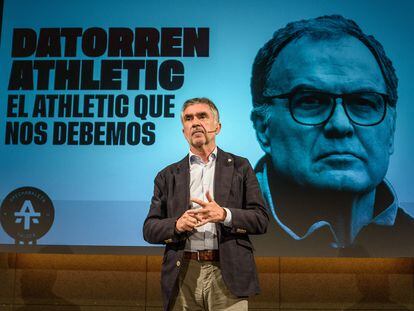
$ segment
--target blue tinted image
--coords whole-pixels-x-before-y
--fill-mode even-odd
[[[354,22],[338,15],[332,15],[292,23],[276,32],[273,37],[259,52],[253,65],[252,92],[254,107],[252,115],[259,143],[266,154],[259,162],[256,169],[264,195],[276,222],[274,238],[281,254],[328,255],[383,256],[398,243],[401,252],[408,255],[413,251],[411,241],[403,238],[414,234],[414,220],[398,204],[396,193],[385,177],[394,147],[397,95],[397,79],[394,68],[379,42],[363,33]],[[379,245],[376,241],[380,235],[383,242]]]
[[[272,219],[266,236],[258,238],[255,245],[259,255],[307,255],[404,256],[413,254],[411,220],[414,210],[414,195],[412,187],[414,145],[412,139],[414,107],[411,103],[414,41],[412,40],[414,5],[413,1],[266,1],[120,1],[54,1],[4,0],[0,47],[0,203],[7,212],[0,221],[0,243],[4,248],[14,246],[16,236],[30,237],[33,229],[52,219],[25,194],[12,204],[4,203],[7,196],[19,188],[35,188],[48,196],[53,204],[53,222],[46,233],[33,242],[38,245],[126,247],[134,252],[146,252],[148,245],[142,237],[142,227],[149,208],[157,172],[188,155],[188,146],[183,135],[179,112],[185,99],[208,96],[218,106],[222,127],[216,141],[219,148],[247,158],[256,170]],[[80,97],[78,109],[73,108],[69,114],[52,112],[46,101],[43,112],[34,113],[37,97],[61,96]],[[99,114],[97,96],[129,98],[117,107],[127,109],[129,113]],[[163,97],[162,113],[142,116],[142,102],[135,103],[136,98],[158,98]],[[86,87],[62,87],[62,73],[69,65],[82,76],[78,82]],[[339,18],[333,21],[289,23],[317,18],[326,15],[339,15],[356,23]],[[34,39],[13,44],[16,29],[24,30]],[[203,44],[195,48],[187,43],[201,34],[200,29],[207,29]],[[350,23],[354,32],[359,26],[364,34],[373,35],[379,44],[372,44],[372,38],[347,33]],[[311,34],[296,29],[310,23],[320,30]],[[20,82],[29,78],[32,72],[34,88],[19,87]],[[280,38],[263,49],[257,53],[278,29]],[[6,222],[20,232],[10,236],[1,221]],[[89,115],[83,98],[94,95]],[[15,66],[22,61],[34,70],[22,71]],[[49,88],[37,88],[38,83],[44,86],[48,72]],[[382,233],[382,238],[372,242],[372,236]],[[130,88],[127,81],[135,82],[140,87]],[[19,45],[26,53],[14,53]],[[289,33],[296,30],[300,32],[291,39]],[[48,31],[55,36],[39,38]],[[12,123],[17,124],[11,136]],[[129,134],[122,134],[122,125]],[[105,84],[98,87],[94,80]],[[119,139],[126,143],[111,143]],[[104,107],[110,107],[106,98]]]

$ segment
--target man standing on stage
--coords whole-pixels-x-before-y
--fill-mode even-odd
[[[248,235],[265,233],[269,220],[255,174],[248,160],[223,151],[217,147],[215,139],[221,129],[218,110],[212,101],[206,98],[195,98],[185,101],[182,110],[181,119],[183,126],[183,133],[190,146],[190,152],[184,159],[167,167],[159,172],[155,180],[154,194],[149,212],[144,224],[144,239],[150,243],[166,243],[161,276],[161,283],[165,310],[248,310],[247,297],[258,293],[259,289],[257,274],[253,254],[253,248]]]

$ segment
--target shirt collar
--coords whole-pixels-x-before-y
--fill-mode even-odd
[[[377,208],[378,214],[374,217],[372,222],[378,225],[389,226],[393,226],[397,215],[399,204],[396,192],[395,191],[391,184],[388,180],[384,179],[382,183],[377,187],[377,191],[384,191],[384,194],[390,197],[391,204],[386,208],[382,207]]]
[[[328,228],[332,234],[334,241],[338,241],[335,233],[330,223],[326,221],[319,221],[310,226],[306,233],[302,236],[297,235],[293,230],[281,222],[276,213],[277,208],[272,199],[270,188],[269,188],[267,163],[264,162],[262,171],[257,172],[257,177],[262,190],[262,192],[268,204],[274,218],[278,225],[291,237],[296,240],[303,240],[316,231],[324,227],[328,227]],[[396,193],[390,183],[385,178],[382,183],[377,188],[377,192],[381,192],[380,194],[388,197],[389,206],[377,206],[381,203],[375,202],[376,207],[374,212],[378,211],[367,225],[374,224],[385,226],[390,226],[394,225],[399,205]]]
[[[197,163],[203,163],[203,162],[199,156],[195,154],[190,150],[189,153],[189,162],[190,166]],[[216,147],[209,156],[209,163],[216,159],[217,157],[217,147]]]

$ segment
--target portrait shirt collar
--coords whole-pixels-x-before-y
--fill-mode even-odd
[[[199,156],[195,154],[190,150],[189,153],[189,161],[190,167],[195,164],[202,164],[203,162],[200,156]],[[208,159],[209,159],[208,163],[210,163],[217,158],[217,146],[210,155]]]
[[[268,170],[266,161],[264,161],[262,171],[257,172],[257,177],[263,194],[269,206],[269,208],[275,220],[280,227],[284,231],[295,240],[304,240],[316,231],[324,227],[328,228],[332,234],[334,241],[338,241],[335,233],[330,223],[326,221],[320,221],[316,222],[308,228],[307,232],[302,236],[297,235],[293,230],[281,222],[276,213],[277,208],[274,202],[273,202],[268,180]],[[386,207],[377,207],[374,211],[374,217],[365,225],[374,224],[384,226],[393,226],[394,224],[398,209],[398,201],[395,190],[394,190],[389,182],[385,178],[382,183],[377,187],[377,191],[385,191],[385,194],[391,198],[391,203]]]

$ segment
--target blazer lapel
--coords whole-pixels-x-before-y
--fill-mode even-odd
[[[189,161],[189,157],[188,155],[179,162],[174,173],[175,185],[174,193],[175,199],[177,206],[176,210],[178,215],[182,215],[186,210],[190,208],[190,193],[189,189],[190,185],[189,186],[190,180]]]
[[[223,205],[227,204],[227,202],[231,187],[234,168],[234,159],[228,154],[218,148],[217,161],[215,169],[214,186],[214,199],[219,205]]]

